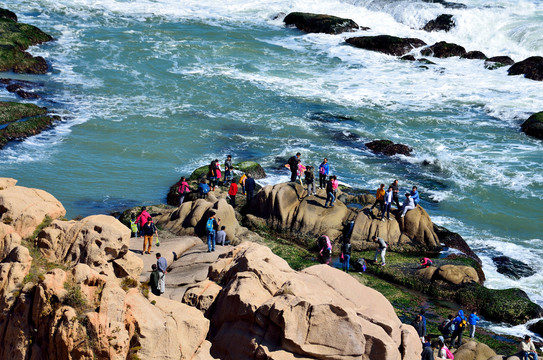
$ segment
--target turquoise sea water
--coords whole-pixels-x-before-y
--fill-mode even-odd
[[[518,61],[533,55],[543,55],[543,3],[539,1],[463,1],[467,9],[444,9],[441,5],[410,1],[236,1],[217,3],[209,1],[24,0],[0,5],[16,12],[22,21],[34,24],[53,35],[57,41],[30,50],[47,58],[52,71],[44,76],[0,75],[43,82],[43,100],[36,102],[63,116],[64,122],[54,129],[0,151],[0,176],[17,177],[20,185],[45,189],[54,195],[67,207],[68,217],[113,211],[138,204],[163,203],[168,186],[196,167],[231,153],[235,160],[259,160],[270,175],[263,183],[285,181],[289,175],[280,167],[288,156],[300,150],[304,163],[318,165],[324,156],[329,157],[333,172],[343,182],[359,188],[374,190],[380,182],[389,183],[397,177],[404,191],[416,184],[433,221],[461,234],[483,259],[489,287],[521,286],[533,300],[543,305],[543,234],[543,142],[523,135],[518,127],[532,112],[543,111],[543,83],[507,75],[506,68],[488,71],[480,60],[430,59],[437,64],[426,68],[393,57],[345,46],[344,39],[350,35],[305,34],[282,25],[282,16],[291,11],[305,11],[349,17],[372,30],[354,35],[386,34],[421,38],[429,44],[442,40],[461,44],[468,50],[481,50],[489,56],[507,55]],[[531,264],[539,273],[518,283],[497,273],[490,258],[501,253]],[[373,155],[362,143],[382,137],[414,147],[414,156],[389,158]],[[458,26],[449,33],[427,33],[418,29],[441,13],[452,13]],[[1,100],[18,100],[10,93],[0,92]]]

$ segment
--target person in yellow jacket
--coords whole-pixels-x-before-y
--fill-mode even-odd
[[[372,206],[369,210],[369,215],[372,216],[373,214],[373,210],[379,203],[379,208],[381,212],[381,214],[384,214],[385,208],[385,203],[384,199],[385,195],[385,184],[380,184],[380,187],[377,189],[376,194],[376,200]]]
[[[239,181],[239,183],[242,187],[242,195],[245,195],[246,191],[245,193],[245,182],[247,178],[247,175],[244,173],[241,177]]]

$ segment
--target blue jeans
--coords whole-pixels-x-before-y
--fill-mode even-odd
[[[523,360],[528,360],[532,359],[533,360],[537,360],[538,358],[537,354],[534,352],[528,352],[522,351],[521,354],[523,356]]]
[[[386,218],[385,217],[385,211],[387,214],[387,218],[390,218],[391,203],[387,203],[389,204],[384,204],[384,206],[382,212],[382,219]]]
[[[212,231],[208,231],[207,238],[208,251],[215,250],[215,237],[216,231],[214,230]]]
[[[328,192],[327,194],[327,198],[324,206],[327,207],[327,205],[330,199],[330,206],[334,206],[333,205],[335,201],[335,197],[333,193],[332,192]]]
[[[350,266],[350,259],[351,255],[349,254],[344,254],[344,261],[342,267],[343,271],[349,272]]]

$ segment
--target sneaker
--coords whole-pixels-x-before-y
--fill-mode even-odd
[[[385,222],[385,219],[383,218],[380,220],[383,222]]]
[[[381,266],[385,266],[386,264],[387,263],[382,263]]]
[[[401,217],[402,218],[406,215],[402,214]]]
[[[387,220],[391,220],[391,218],[389,217],[387,217]]]

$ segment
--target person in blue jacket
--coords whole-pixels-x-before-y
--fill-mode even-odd
[[[463,310],[459,310],[458,315],[454,318],[453,323],[455,327],[455,329],[452,334],[451,337],[450,347],[456,347],[456,339],[458,339],[458,346],[457,348],[461,346],[462,344],[463,331],[464,331],[467,324],[467,320],[464,314]]]
[[[469,333],[471,338],[474,338],[477,322],[481,319],[477,316],[477,312],[475,309],[470,315],[468,321],[468,325]]]
[[[411,191],[410,194],[411,199],[413,199],[415,206],[416,207],[420,201],[419,192],[418,194],[417,187],[415,186],[413,186]]]
[[[320,189],[324,189],[326,185],[326,178],[329,174],[329,166],[327,158],[324,158],[323,162],[320,164],[319,169],[319,187]]]

